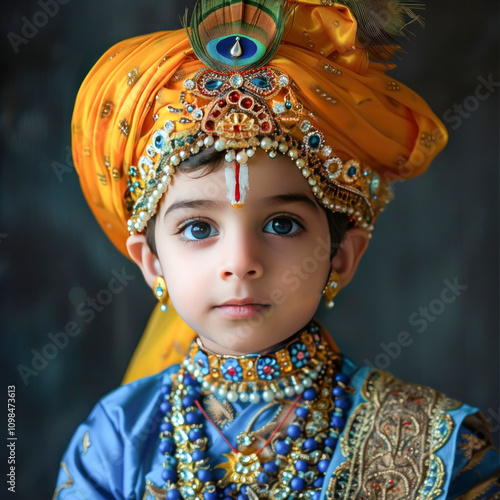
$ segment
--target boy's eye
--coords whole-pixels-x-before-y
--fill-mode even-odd
[[[185,238],[192,241],[201,240],[205,239],[218,233],[209,223],[200,221],[198,222],[194,222],[185,227],[183,234]]]
[[[287,217],[277,217],[267,223],[264,229],[266,232],[279,235],[289,235],[294,233],[298,231],[300,227],[298,223],[292,219]]]

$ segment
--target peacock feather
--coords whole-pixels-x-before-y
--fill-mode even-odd
[[[281,41],[288,18],[293,9],[293,3],[286,0],[198,0],[191,15],[189,36],[192,47],[197,57],[210,68],[222,73],[247,70],[264,66],[269,62],[275,53]],[[187,11],[183,22],[187,28]]]
[[[336,0],[341,4],[349,8],[357,20],[358,26],[358,42],[364,47],[376,58],[386,58],[394,53],[394,46],[398,44],[401,38],[407,37],[408,27],[415,22],[423,26],[423,17],[416,13],[425,9],[425,3],[412,1],[402,2],[394,0]]]

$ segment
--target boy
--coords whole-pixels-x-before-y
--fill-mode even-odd
[[[82,87],[75,110],[73,148],[84,191],[96,216],[115,244],[135,261],[164,307],[169,295],[178,315],[199,335],[180,364],[125,386],[103,399],[75,435],[64,460],[56,494],[63,498],[79,493],[90,498],[423,498],[455,498],[469,491],[470,498],[489,498],[498,493],[498,457],[487,435],[474,432],[485,424],[473,409],[426,388],[401,382],[384,372],[356,368],[312,319],[323,293],[331,307],[336,293],[350,281],[366,248],[374,222],[392,196],[389,181],[422,172],[445,142],[446,131],[420,98],[396,82],[387,81],[384,65],[368,60],[375,55],[383,59],[393,50],[384,36],[362,45],[366,27],[355,19],[356,6],[323,5],[311,0],[294,5],[277,2],[200,2],[193,13],[189,38],[182,32],[156,34],[117,44],[96,66]],[[402,27],[408,20],[400,7],[390,4]],[[179,338],[178,330],[159,333]],[[285,34],[286,21],[293,10],[294,15]]]

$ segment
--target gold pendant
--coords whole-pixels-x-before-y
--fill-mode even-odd
[[[256,483],[260,468],[261,467],[258,455],[255,453],[248,455],[228,453],[223,455],[229,460],[227,462],[216,466],[216,468],[221,468],[226,470],[226,473],[220,482],[220,486],[223,487],[227,486],[230,482],[237,484],[245,484],[247,485]]]

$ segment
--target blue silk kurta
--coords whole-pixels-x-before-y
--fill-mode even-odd
[[[468,498],[500,498],[500,486],[498,480],[499,457],[487,436],[474,430],[475,409],[443,398],[443,406],[428,411],[436,425],[428,427],[432,443],[427,451],[422,449],[425,460],[414,462],[413,470],[404,467],[399,469],[398,460],[388,467],[387,458],[414,453],[404,441],[404,430],[411,434],[412,425],[422,431],[425,421],[411,415],[412,410],[403,410],[398,418],[399,405],[389,400],[393,394],[412,393],[412,407],[425,404],[419,392],[431,394],[429,401],[435,401],[435,392],[429,389],[402,383],[390,377],[384,382],[397,384],[385,391],[387,404],[381,405],[376,391],[384,391],[377,384],[367,389],[367,380],[374,375],[368,368],[358,368],[345,359],[342,370],[350,379],[350,386],[356,390],[349,396],[352,402],[347,421],[325,477],[321,498],[377,498],[453,499],[476,487]],[[156,375],[139,380],[118,388],[100,401],[85,422],[76,431],[62,460],[54,499],[165,499],[162,474],[165,457],[158,449],[161,422],[163,417],[159,410],[162,386],[179,367],[173,366]],[[235,417],[220,425],[224,436],[236,445],[237,435],[245,429],[255,415],[266,403],[233,403]],[[230,448],[213,426],[207,425],[211,468],[226,460],[222,455],[230,452]],[[392,478],[402,477],[410,485],[407,496],[391,496],[390,489],[383,493],[391,484]],[[262,413],[253,425],[261,429],[277,412],[271,408]],[[376,451],[387,447],[384,465],[377,464]],[[361,421],[365,434],[357,433]],[[222,478],[223,472],[216,469],[215,474]],[[422,463],[422,470],[418,471],[418,463]]]

